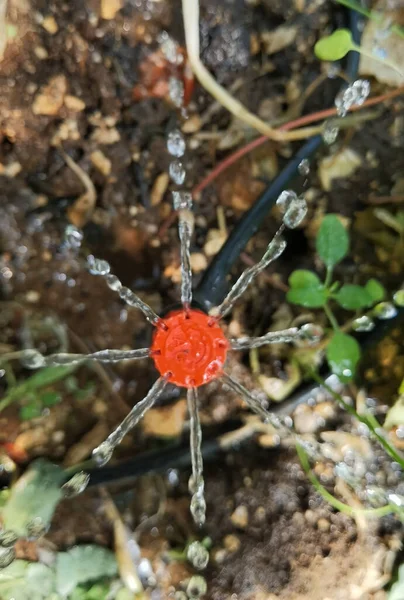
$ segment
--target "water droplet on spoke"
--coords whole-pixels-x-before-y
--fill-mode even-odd
[[[304,198],[297,198],[290,203],[286,211],[284,216],[283,221],[286,227],[293,229],[297,227],[301,224],[305,217],[308,209],[307,204]]]
[[[387,320],[393,318],[397,315],[397,308],[390,302],[382,302],[378,304],[373,308],[373,315],[379,319],[383,320]]]
[[[114,446],[107,441],[105,441],[93,450],[92,454],[93,458],[97,465],[101,467],[108,463],[111,458],[113,454]]]
[[[308,159],[304,159],[299,163],[298,168],[298,170],[301,175],[306,176],[309,174],[310,170],[310,164]]]
[[[181,161],[177,160],[171,162],[169,166],[169,174],[173,182],[178,185],[182,185],[185,180],[186,172]]]
[[[335,105],[337,109],[337,113],[340,117],[344,117],[353,106],[358,106],[363,104],[367,98],[370,92],[370,84],[368,80],[358,79],[338,94],[335,100]]]
[[[183,156],[185,152],[185,141],[183,136],[181,132],[177,129],[176,129],[168,133],[167,144],[167,148],[169,153],[173,156],[179,158]]]
[[[400,307],[404,307],[404,289],[400,289],[402,290],[398,290],[393,296],[393,299],[395,304]]]
[[[109,274],[110,270],[110,266],[108,262],[104,260],[95,258],[94,256],[90,255],[87,259],[89,270],[91,274],[96,275],[105,275]]]
[[[9,547],[7,548],[0,548],[0,568],[5,568],[11,564],[15,558],[16,556],[15,551],[13,547]]]
[[[62,486],[62,491],[65,498],[70,498],[78,495],[83,492],[86,488],[88,484],[91,476],[83,471],[77,473],[69,480]]]
[[[5,547],[12,547],[17,542],[18,538],[18,536],[14,531],[10,530],[3,530],[0,534],[0,546]]]
[[[187,558],[196,569],[201,570],[205,569],[209,561],[209,552],[200,542],[196,541],[189,545],[187,552]]]
[[[365,332],[370,331],[374,328],[375,324],[373,320],[369,317],[365,315],[360,317],[359,317],[353,321],[352,326],[353,330],[359,332]]]

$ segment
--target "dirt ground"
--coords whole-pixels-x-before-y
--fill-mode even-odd
[[[151,329],[139,312],[129,308],[85,267],[88,253],[108,260],[115,274],[160,313],[179,301],[180,260],[176,225],[172,213],[166,142],[167,131],[178,121],[186,135],[186,188],[191,190],[223,158],[256,135],[229,117],[197,83],[190,99],[189,117],[183,124],[168,97],[168,73],[159,67],[159,37],[164,30],[184,46],[179,0],[127,0],[116,13],[107,3],[96,0],[53,2],[38,0],[9,0],[10,22],[17,28],[0,64],[0,347],[4,353],[22,348],[28,328],[36,347],[47,353],[60,349],[60,331],[65,331],[70,352],[149,346]],[[135,530],[143,554],[151,559],[157,581],[152,598],[174,598],[174,593],[194,571],[188,563],[170,558],[170,551],[184,548],[191,539],[211,538],[211,559],[205,575],[209,600],[346,600],[382,600],[403,531],[392,516],[364,525],[331,508],[309,484],[293,449],[270,449],[257,435],[244,444],[214,457],[206,464],[207,523],[201,533],[189,519],[188,468],[146,475],[129,484],[114,484],[108,488],[129,525]],[[311,163],[309,176],[299,178],[295,188],[307,191],[310,212],[302,227],[288,234],[288,250],[243,297],[225,326],[230,335],[259,335],[304,312],[285,303],[288,275],[296,268],[317,268],[313,241],[321,218],[327,211],[341,214],[353,233],[351,254],[335,274],[342,282],[377,277],[391,294],[402,285],[403,247],[398,235],[376,219],[370,197],[394,198],[383,207],[395,213],[403,197],[404,111],[402,97],[374,108],[370,119],[340,132],[338,152],[349,150],[359,159],[355,171],[324,184],[324,159],[337,151],[325,146]],[[329,2],[206,0],[201,2],[202,58],[217,79],[263,119],[293,118],[332,106],[339,82],[326,78],[301,106],[299,98],[323,71],[313,52],[313,44],[327,28],[346,25],[346,11]],[[18,405],[11,405],[1,414],[1,442],[15,444],[17,470],[39,455],[67,467],[83,462],[150,387],[157,376],[150,362],[77,369],[80,394],[61,386],[62,401],[34,420],[22,420]],[[196,234],[192,244],[196,285],[219,246],[220,222],[228,232],[299,146],[267,143],[228,169],[195,199]],[[59,504],[47,540],[60,550],[81,542],[112,545],[112,532],[102,515],[99,487]],[[182,391],[168,390],[158,408],[152,410],[116,452],[116,458],[126,458],[187,441],[186,401]],[[382,404],[391,404],[404,375],[404,347],[400,328],[369,354],[361,375],[370,395]],[[203,394],[200,419],[208,432],[223,432],[247,414],[241,400],[212,382]],[[289,350],[284,345],[259,354],[261,376],[285,380],[289,375]],[[231,275],[235,277],[253,259],[259,259],[276,227],[278,215],[271,215],[251,242]],[[251,358],[247,353],[231,357],[229,370],[250,389],[263,391],[258,377],[251,372]],[[67,164],[61,146],[95,185],[96,204],[90,212],[82,211],[83,183]],[[69,223],[83,227],[82,248],[68,248],[64,232]],[[24,380],[29,373],[15,362],[12,369],[17,380]],[[372,96],[390,88],[372,78]],[[305,309],[303,316],[326,324],[321,314]],[[340,412],[328,428],[338,423],[348,427]],[[8,391],[6,377],[1,377],[0,394]]]

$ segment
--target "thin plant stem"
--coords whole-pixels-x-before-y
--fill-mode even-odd
[[[354,517],[360,515],[379,518],[395,512],[394,507],[389,504],[378,508],[370,509],[361,509],[352,507],[342,502],[333,496],[320,482],[311,469],[307,454],[303,448],[299,443],[296,443],[296,450],[300,461],[303,468],[311,483],[329,504],[339,511]]]
[[[337,332],[340,330],[338,323],[328,303],[326,303],[323,307],[329,321],[334,331]]]
[[[313,379],[327,391],[351,416],[355,418],[368,427],[373,435],[391,458],[398,463],[404,470],[404,457],[398,453],[394,447],[390,445],[386,439],[376,430],[382,427],[372,418],[366,415],[361,415],[343,399],[342,395],[331,388],[317,373],[313,372],[312,375]]]
[[[362,55],[374,60],[379,63],[384,65],[392,69],[397,73],[404,79],[404,74],[395,64],[388,60],[384,58],[379,57],[371,52],[364,49],[360,46],[353,44],[352,49],[356,51]]]

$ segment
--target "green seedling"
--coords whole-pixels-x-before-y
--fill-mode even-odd
[[[330,35],[323,38],[316,43],[314,49],[315,54],[320,60],[327,61],[338,61],[345,57],[349,51],[355,51],[361,54],[379,62],[395,70],[400,76],[404,78],[404,73],[393,63],[384,58],[382,58],[371,52],[365,50],[354,42],[350,30],[346,29],[338,29]]]
[[[384,299],[385,291],[382,285],[376,279],[371,279],[363,286],[351,284],[342,284],[332,281],[334,267],[344,259],[349,251],[349,236],[341,222],[336,215],[330,214],[324,218],[317,235],[316,242],[316,250],[319,257],[326,268],[326,275],[323,282],[315,272],[307,270],[296,270],[290,276],[289,281],[290,289],[286,295],[289,302],[309,308],[322,308],[331,324],[333,331],[326,350],[326,355],[330,368],[344,382],[350,381],[354,377],[356,367],[361,355],[360,347],[355,338],[341,331],[330,304],[335,303],[346,310],[355,311],[367,309]]]

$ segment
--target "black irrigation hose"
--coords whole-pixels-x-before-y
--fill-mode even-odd
[[[195,301],[206,310],[221,303],[227,293],[229,285],[227,279],[231,270],[249,241],[256,233],[267,215],[275,204],[281,192],[289,187],[294,178],[298,176],[298,168],[301,161],[312,157],[322,144],[323,140],[321,135],[317,135],[307,141],[241,219],[233,229],[226,242],[210,264],[194,294]],[[359,53],[351,51],[348,56],[346,73],[349,79],[355,79],[359,66]],[[360,44],[360,31],[359,26],[361,19],[356,11],[350,11],[350,26],[354,43]]]

